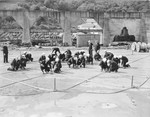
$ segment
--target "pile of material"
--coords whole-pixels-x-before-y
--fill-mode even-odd
[[[149,52],[150,47],[150,43],[146,44],[145,42],[133,42],[131,46],[131,50],[133,51],[142,52]]]

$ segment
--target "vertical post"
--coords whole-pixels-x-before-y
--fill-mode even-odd
[[[132,56],[133,54],[133,49],[132,51]]]
[[[132,75],[131,86],[132,89],[133,85],[133,80],[134,80]]]
[[[103,23],[104,21],[103,32],[103,42],[102,43],[106,46],[108,46],[110,43],[110,36],[109,23],[109,14],[105,13],[104,15],[104,19]]]
[[[27,12],[23,12],[23,34],[22,43],[31,43],[30,32],[30,22],[28,17]]]
[[[64,20],[63,18],[64,22],[63,27],[64,31],[63,38],[63,43],[68,43],[69,47],[70,46],[72,45],[71,38],[71,16],[70,12],[65,12],[64,15]]]
[[[56,86],[56,78],[54,78],[54,92],[56,92],[57,91]]]
[[[148,34],[147,36],[146,22],[146,17],[144,13],[141,13],[140,27],[140,30],[139,41],[144,42],[146,42],[147,44],[148,40],[148,36],[147,38]]]

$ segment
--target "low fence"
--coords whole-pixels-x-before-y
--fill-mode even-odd
[[[46,32],[40,31],[42,32],[33,32],[29,33],[31,34],[31,42],[33,46],[35,45],[39,45],[39,44],[43,46],[53,46],[60,45],[61,43],[61,46],[63,42],[63,38],[53,32]],[[0,34],[0,41],[1,45],[0,43],[1,46],[7,43],[9,43],[20,46],[22,41],[21,42],[22,38],[22,33],[19,29],[19,32],[18,30],[14,31],[16,30],[10,30],[8,31],[1,31]]]
[[[43,93],[61,92],[64,93],[64,92],[69,93],[73,92],[75,88],[79,88],[79,86],[85,84],[92,83],[92,80],[96,78],[99,78],[99,80],[103,80],[107,78],[103,78],[97,77],[101,74],[99,74],[89,78],[88,78],[82,81],[77,83],[76,85],[75,83],[69,84],[72,82],[68,82],[70,87],[65,88],[63,89],[59,89],[61,88],[59,87],[64,85],[63,79],[58,78],[51,78],[51,82],[49,83],[53,86],[50,88],[48,87],[50,87],[48,83],[42,87],[43,86],[36,86],[26,83],[25,82],[25,81],[29,81],[33,79],[37,79],[37,78],[41,77],[41,75],[36,77],[29,78],[19,81],[15,81],[11,79],[7,78],[2,78],[5,80],[11,81],[12,83],[5,85],[1,86],[0,88],[2,92],[4,92],[4,94],[1,93],[0,95],[3,96],[22,96],[37,95],[42,92]],[[120,93],[134,89],[138,90],[136,91],[144,89],[145,90],[150,90],[150,77],[142,77],[140,80],[142,81],[138,81],[139,80],[139,76],[137,81],[137,77],[138,76],[132,76],[130,77],[126,77],[124,80],[128,80],[128,85],[127,83],[125,87],[124,85],[124,81],[122,80],[122,83],[120,82],[119,86],[117,86],[119,85],[114,83],[113,85],[118,87],[110,87],[110,86],[109,82],[107,85],[109,85],[109,88],[105,88],[108,86],[103,87],[104,83],[102,86],[100,83],[98,84],[100,89],[98,90],[99,89],[94,90],[90,90],[90,92],[86,87],[86,90],[82,90],[82,89],[80,86],[81,90],[78,89],[76,92],[77,93],[81,93],[98,94],[115,94]],[[7,93],[4,91],[6,90],[2,91],[2,89],[16,84],[21,84],[26,86],[30,88],[36,92],[31,94],[28,91],[20,93],[22,92],[20,91],[24,89],[19,89],[19,92],[17,94],[13,94]],[[116,82],[116,78],[112,78],[112,77],[108,79],[113,79],[114,82],[115,80]],[[111,82],[113,81],[112,80],[110,81]],[[123,78],[120,78],[121,81],[121,79]],[[47,89],[46,87],[47,84]],[[65,83],[67,83],[66,81]],[[90,86],[89,88],[91,88]]]

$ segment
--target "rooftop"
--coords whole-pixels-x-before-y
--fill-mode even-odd
[[[85,22],[80,25],[78,25],[78,29],[81,30],[102,30],[102,28],[95,20],[91,18],[92,19],[85,19],[84,17],[83,22]]]

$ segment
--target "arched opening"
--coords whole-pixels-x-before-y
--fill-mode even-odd
[[[37,45],[50,46],[61,45],[63,41],[62,35],[61,35],[63,32],[63,30],[56,18],[52,17],[44,16],[39,16],[36,21],[35,21],[33,25],[30,29],[31,39],[32,45]]]
[[[22,37],[22,27],[19,25],[18,24],[15,19],[11,16],[6,16],[8,17],[0,17],[0,42],[4,42],[8,41],[13,44],[18,45],[22,44],[21,43]]]

